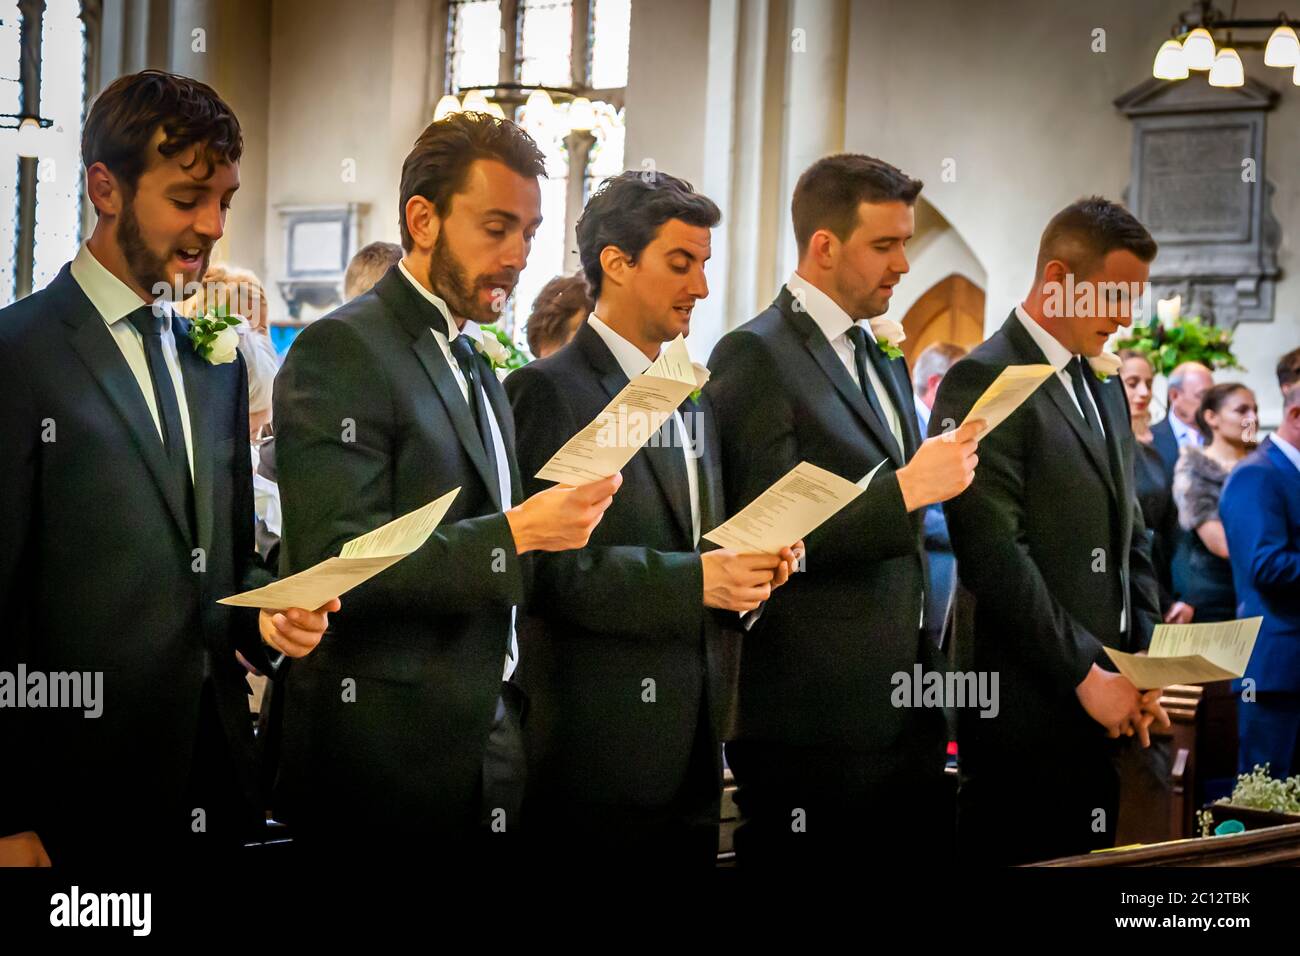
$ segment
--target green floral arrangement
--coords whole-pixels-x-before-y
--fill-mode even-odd
[[[1198,362],[1211,369],[1230,368],[1241,368],[1232,351],[1232,335],[1230,331],[1207,324],[1198,316],[1181,317],[1180,312],[1181,296],[1170,300],[1160,300],[1156,314],[1148,325],[1134,327],[1132,335],[1118,341],[1115,346],[1116,350],[1133,349],[1146,355],[1156,373],[1168,376],[1177,366],[1185,362]]]

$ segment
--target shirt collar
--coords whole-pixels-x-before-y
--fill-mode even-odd
[[[925,404],[920,397],[913,393],[915,409],[918,417],[918,421],[921,427],[922,436],[927,432],[931,414],[931,410]]]
[[[1189,443],[1199,446],[1202,444],[1202,437],[1198,429],[1185,423],[1170,411],[1168,415],[1172,432],[1180,446]]]
[[[1300,450],[1281,437],[1275,432],[1269,436],[1269,440],[1279,448],[1279,449],[1298,470],[1300,470]]]
[[[786,286],[830,342],[842,336],[855,324],[866,324],[869,328],[869,321],[864,319],[857,323],[827,294],[795,271],[786,282]]]
[[[587,321],[602,339],[613,355],[629,381],[644,372],[651,366],[652,362],[641,350],[604,322],[593,312]]]
[[[1021,304],[1016,304],[1015,313],[1021,323],[1045,357],[1058,373],[1065,370],[1074,357],[1072,353],[1028,314]]]
[[[105,267],[90,251],[87,244],[83,242],[69,267],[72,276],[107,325],[112,326],[142,306],[151,304],[142,300],[138,294]],[[173,307],[166,310],[169,329],[175,303],[168,303]]]
[[[400,271],[421,296],[435,306],[444,319],[446,324],[445,329],[433,329],[436,333],[444,335],[449,342],[462,333],[471,335],[472,340],[476,341],[481,338],[480,329],[477,323],[467,320],[463,328],[458,327],[450,312],[449,308],[444,300],[430,291],[413,276],[407,268],[403,260],[399,260],[398,267]]]

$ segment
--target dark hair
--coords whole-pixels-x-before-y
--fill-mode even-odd
[[[675,218],[693,226],[713,228],[721,221],[721,212],[712,200],[694,190],[690,183],[667,174],[651,170],[629,170],[607,180],[589,200],[576,226],[580,260],[594,299],[599,299],[604,275],[599,255],[608,246],[617,247],[634,262],[651,242],[664,223]]]
[[[349,300],[369,290],[394,265],[402,259],[403,251],[397,244],[383,241],[376,241],[368,244],[357,251],[350,260],[345,273],[344,286],[344,298]]]
[[[543,286],[533,303],[531,312],[526,323],[526,338],[529,349],[534,356],[539,356],[541,348],[549,344],[563,344],[567,339],[567,324],[576,312],[582,311],[584,318],[594,307],[585,278],[580,274],[555,276]]]
[[[1213,441],[1213,434],[1205,417],[1207,410],[1217,414],[1227,401],[1230,395],[1240,390],[1250,391],[1247,385],[1239,382],[1229,382],[1214,385],[1206,390],[1195,414],[1195,423],[1198,431],[1207,443]]]
[[[846,241],[858,225],[858,208],[864,202],[875,204],[898,200],[912,206],[924,185],[920,180],[913,179],[887,162],[861,154],[842,153],[824,157],[813,163],[800,177],[794,189],[791,210],[798,252],[804,254],[813,234],[819,229],[828,229],[842,241]]]
[[[530,135],[511,121],[472,111],[452,114],[428,126],[417,139],[403,164],[400,186],[399,221],[403,249],[409,251],[413,243],[406,221],[405,209],[409,200],[418,195],[431,201],[439,218],[447,217],[453,196],[463,190],[470,166],[480,158],[499,161],[521,176],[546,176],[544,155]]]
[[[1035,275],[1041,278],[1045,265],[1051,260],[1065,261],[1077,277],[1091,275],[1108,253],[1118,250],[1129,251],[1147,264],[1154,259],[1158,250],[1157,244],[1143,224],[1123,206],[1099,196],[1093,196],[1079,200],[1054,215],[1041,236]]]
[[[204,161],[209,177],[220,163],[235,163],[241,158],[243,143],[239,121],[231,109],[210,86],[187,77],[156,70],[147,70],[118,78],[100,93],[91,107],[82,131],[81,152],[85,168],[101,161],[129,192],[133,192],[151,157],[147,154],[152,139],[161,126],[165,138],[157,147],[157,153],[169,159],[196,145],[201,147],[193,162]]]
[[[1276,368],[1276,373],[1280,389],[1285,392],[1300,383],[1300,348],[1296,348],[1285,354],[1279,361]]]

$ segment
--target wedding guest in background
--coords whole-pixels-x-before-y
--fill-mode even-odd
[[[187,336],[192,324],[156,291],[201,282],[239,182],[242,135],[234,113],[209,86],[185,77],[150,70],[116,79],[94,100],[81,135],[86,189],[96,214],[93,232],[49,286],[0,311],[0,497],[11,516],[0,525],[0,670],[102,673],[105,705],[95,720],[65,708],[0,711],[6,778],[0,792],[0,863],[104,864],[166,855],[232,852],[264,828],[266,800],[259,785],[241,656],[264,674],[277,673],[283,654],[301,657],[316,647],[339,601],[311,610],[259,611],[217,604],[218,599],[274,580],[256,555],[248,443],[247,364],[233,344],[219,340],[205,353]]]
[[[345,274],[344,289],[344,302],[348,302],[371,289],[386,272],[402,258],[402,247],[394,242],[376,241],[368,244],[357,251],[350,261]]]
[[[1285,396],[1300,383],[1300,347],[1285,354],[1279,361],[1277,367],[1277,375],[1283,395]]]
[[[929,571],[930,586],[926,592],[925,632],[936,645],[942,647],[945,627],[957,582],[956,563],[942,505],[936,502],[926,508],[924,514],[924,541]],[[915,411],[921,435],[928,434],[930,415],[941,381],[951,366],[967,354],[966,348],[950,343],[934,343],[921,352],[912,368]]]
[[[543,358],[558,350],[573,338],[577,330],[595,307],[586,280],[581,273],[572,276],[558,276],[549,281],[535,298],[526,326],[527,347],[536,359]]]
[[[1236,599],[1226,536],[1218,511],[1219,498],[1230,472],[1250,451],[1255,442],[1258,412],[1254,394],[1245,385],[1230,382],[1214,385],[1205,392],[1195,418],[1203,446],[1188,444],[1182,448],[1175,472],[1173,493],[1183,534],[1173,569],[1173,589],[1194,607],[1197,623],[1230,620],[1236,618]]]
[[[1149,412],[1154,376],[1153,366],[1143,352],[1127,348],[1119,353],[1122,364],[1119,374],[1127,396],[1131,424],[1135,439],[1135,487],[1145,524],[1152,543],[1152,562],[1156,570],[1164,623],[1191,623],[1194,611],[1192,606],[1175,598],[1172,589],[1172,558],[1179,536],[1177,513],[1164,463],[1154,445]]]
[[[1300,388],[1295,387],[1300,351],[1296,349],[1278,364],[1278,380],[1283,392],[1283,418],[1276,431],[1231,471],[1218,506],[1227,540],[1240,617],[1264,617],[1245,676],[1254,682],[1254,700],[1243,695],[1238,704],[1239,772],[1247,773],[1257,765],[1269,764],[1271,775],[1279,779],[1300,772]]]
[[[1151,428],[1153,445],[1159,453],[1165,468],[1168,483],[1172,485],[1174,469],[1182,447],[1191,444],[1199,447],[1204,441],[1196,425],[1196,414],[1205,391],[1214,384],[1211,370],[1199,362],[1183,362],[1168,375],[1166,416]]]

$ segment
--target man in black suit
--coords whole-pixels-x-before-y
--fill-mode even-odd
[[[99,96],[87,117],[82,142],[88,193],[98,218],[92,235],[48,287],[0,312],[0,430],[8,446],[0,461],[0,494],[9,515],[0,526],[0,669],[6,676],[71,674],[103,691],[94,707],[14,709],[12,698],[0,708],[6,776],[0,813],[0,863],[77,862],[234,848],[263,825],[265,804],[257,783],[245,671],[235,652],[264,673],[274,674],[283,652],[297,658],[316,646],[338,601],[316,611],[258,612],[218,605],[216,600],[272,580],[255,556],[246,368],[227,335],[203,356],[187,336],[191,324],[174,311],[171,291],[201,281],[238,183],[242,138],[237,118],[210,87],[184,77],[151,71],[119,78]]]
[[[932,435],[961,420],[992,381],[1009,365],[1052,364],[1057,372],[980,444],[981,469],[970,489],[945,505],[961,581],[974,597],[973,663],[978,672],[1000,674],[1000,710],[990,719],[968,711],[959,714],[959,842],[973,860],[1016,862],[1055,857],[1113,845],[1118,813],[1117,736],[1138,734],[1144,747],[1152,718],[1164,721],[1156,690],[1143,695],[1115,669],[1103,649],[1142,650],[1160,618],[1155,579],[1134,486],[1134,442],[1122,383],[1112,363],[1103,382],[1092,368],[1110,335],[1130,322],[1131,304],[1145,285],[1157,246],[1140,222],[1118,205],[1096,197],[1079,201],[1056,215],[1042,235],[1033,290],[996,333],[950,370],[940,387],[930,426]]]
[[[727,501],[738,510],[804,459],[854,481],[884,463],[863,494],[807,538],[806,573],[798,574],[768,603],[745,639],[740,671],[738,735],[725,749],[739,788],[737,801],[744,818],[735,839],[740,864],[848,854],[943,852],[953,813],[942,782],[946,739],[943,710],[892,706],[897,676],[910,680],[917,665],[939,670],[936,649],[921,633],[924,586],[923,508],[958,493],[970,483],[975,463],[973,428],[921,443],[902,353],[889,357],[902,329],[882,317],[897,280],[908,270],[904,247],[914,228],[913,204],[922,184],[879,159],[847,154],[822,158],[800,176],[791,206],[800,264],[769,309],[720,340],[710,360],[712,397],[719,424]]]
[[[695,401],[689,397],[627,466],[619,495],[585,549],[539,556],[520,678],[532,706],[525,729],[530,761],[528,827],[551,852],[587,855],[617,865],[643,865],[650,860],[698,867],[716,864],[722,771],[721,738],[741,612],[752,611],[786,579],[794,555],[743,555],[706,546],[700,536],[726,520],[715,422],[706,389]],[[663,344],[689,332],[691,310],[708,292],[704,268],[710,253],[710,230],[721,218],[715,203],[671,175],[630,171],[608,181],[590,201],[576,227],[582,265],[597,305],[568,346],[511,374],[506,382],[518,429],[518,449],[527,489],[547,484],[533,476],[564,443],[598,415],[629,381],[652,365]],[[655,422],[640,422],[628,431],[654,431]]]
[[[445,521],[420,550],[349,594],[349,617],[286,684],[282,754],[275,806],[309,849],[334,849],[362,836],[380,840],[380,852],[461,844],[479,834],[513,834],[519,825],[523,764],[519,728],[523,702],[515,684],[514,608],[523,603],[531,578],[527,552],[582,547],[610,501],[620,476],[576,488],[562,486],[522,499],[509,403],[491,364],[478,349],[480,324],[496,320],[523,267],[540,218],[541,152],[519,126],[468,112],[432,124],[420,136],[402,168],[400,216],[404,258],[365,293],[304,330],[291,348],[276,384],[277,460],[284,511],[283,568],[295,572],[337,553],[346,541],[459,487]]]

